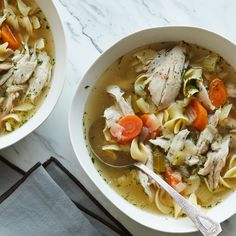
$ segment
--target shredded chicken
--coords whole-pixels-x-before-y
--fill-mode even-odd
[[[198,155],[199,155],[203,154],[207,152],[210,144],[211,144],[213,140],[215,135],[217,134],[217,130],[214,126],[209,124],[205,129],[201,132],[196,145],[198,151]]]
[[[117,86],[113,85],[108,87],[107,88],[107,92],[113,96],[118,104],[124,116],[125,115],[134,114],[134,112],[131,105],[123,98],[124,92]]]
[[[154,181],[150,178],[144,173],[142,171],[138,171],[138,178],[140,182],[140,183],[143,188],[145,192],[149,197],[150,200],[152,201],[154,197],[153,195],[153,191],[151,185],[155,183],[155,181]],[[153,171],[153,157],[151,148],[148,146],[147,146],[149,153],[147,161],[145,165],[150,169]]]
[[[4,74],[0,77],[0,86],[1,86],[6,83],[7,80],[12,76],[14,72],[13,68],[11,69],[6,73]]]
[[[7,71],[13,67],[13,64],[8,62],[2,62],[4,63],[0,63],[0,73],[6,71]]]
[[[153,192],[150,185],[152,184],[149,181],[149,177],[147,175],[140,171],[138,171],[138,178],[140,182],[140,183],[143,188],[145,192],[149,197],[151,199],[153,199]]]
[[[109,127],[107,128],[110,128],[112,124],[117,122],[122,116],[121,112],[118,107],[114,105],[105,109],[104,114],[103,116],[105,117],[107,126]]]
[[[199,91],[197,95],[197,96],[199,99],[203,104],[205,108],[211,111],[215,110],[215,108],[213,104],[212,104],[208,94],[208,92],[206,88],[202,82],[201,81],[197,81],[197,86],[198,84]]]
[[[217,188],[219,183],[221,170],[222,170],[225,165],[226,161],[226,158],[229,152],[230,137],[226,136],[225,138],[219,137],[211,146],[212,151],[207,152],[207,159],[205,163],[203,168],[199,170],[198,174],[203,175],[205,175],[204,176],[209,174],[208,179],[209,186],[212,190]]]
[[[219,109],[215,111],[215,113],[209,116],[209,124],[215,127],[218,125],[220,117],[221,111],[220,109]]]
[[[231,84],[229,82],[226,86],[227,90],[227,94],[229,97],[236,98],[236,89],[235,84]]]
[[[110,107],[109,107],[104,111],[104,115],[103,115],[106,121],[106,127],[111,130],[110,131],[113,137],[115,137],[119,140],[121,139],[122,135],[123,129],[117,122],[122,116],[120,109],[116,106],[114,105]]]
[[[155,73],[151,76],[151,81],[148,88],[154,103],[159,109],[163,109],[167,107],[175,100],[179,93],[181,87],[182,75],[182,71],[184,67],[185,59],[185,54],[184,56],[185,49],[181,47],[177,46],[170,50],[167,54],[162,63],[159,64],[155,70]]]
[[[234,130],[232,129],[236,129],[236,119],[229,117],[225,119],[224,120],[222,123],[223,126],[225,127]]]
[[[14,72],[12,76],[15,84],[23,84],[30,79],[36,67],[37,63],[37,58],[35,50],[31,53],[27,47],[25,51],[25,52],[21,54],[21,58],[19,59],[14,67]]]
[[[13,85],[7,88],[6,91],[8,93],[14,93],[19,91],[23,91],[24,89],[24,92],[27,88],[29,86],[25,84],[23,85]]]
[[[170,147],[170,140],[166,139],[163,137],[156,137],[158,138],[149,140],[152,144],[160,147],[163,149],[164,149],[165,152],[167,152]]]
[[[212,155],[210,155],[207,159],[205,163],[203,168],[199,170],[198,174],[201,175],[205,176],[209,174],[211,171],[212,167],[214,164],[214,159]]]
[[[13,102],[16,97],[13,93],[8,93],[4,103],[2,107],[2,112],[0,114],[0,119],[1,119],[9,113],[13,107]]]
[[[187,136],[191,132],[186,129],[185,129],[181,131],[173,138],[173,139],[168,152],[167,155],[167,159],[172,163],[173,158],[177,152],[183,150]]]
[[[32,102],[36,101],[35,100],[39,95],[43,89],[44,88],[48,86],[51,76],[51,74],[52,66],[50,62],[50,58],[45,51],[38,54],[38,65],[35,70],[34,73],[34,74],[29,81],[29,87],[26,93],[26,97]],[[29,70],[28,73],[29,75]]]
[[[183,151],[186,156],[185,161],[185,162],[188,166],[192,166],[198,164],[200,160],[198,156],[197,155],[198,150],[197,149],[196,145],[194,144],[192,140],[187,139],[185,142],[184,149]]]

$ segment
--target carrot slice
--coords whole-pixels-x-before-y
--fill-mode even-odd
[[[6,41],[8,43],[8,47],[14,50],[18,49],[20,46],[20,44],[14,35],[9,26],[5,25],[2,27],[1,34],[2,40],[5,44]]]
[[[193,107],[195,114],[196,112],[196,117],[193,122],[193,126],[199,131],[200,131],[204,130],[207,124],[208,118],[207,110],[202,106],[200,102],[199,102],[195,99],[191,101],[190,106],[192,106],[192,109]]]
[[[150,133],[155,132],[153,131],[159,130],[157,129],[161,127],[159,126],[161,125],[159,121],[155,115],[153,114],[144,114],[141,116],[142,122],[143,120],[143,125],[149,129]]]
[[[149,117],[149,114],[143,114],[140,118],[142,119],[144,126],[146,124]]]
[[[139,135],[143,126],[143,122],[142,121],[138,116],[134,115],[128,115],[122,118],[118,121],[118,124],[124,128],[122,135],[121,142],[125,143],[130,141],[132,140]]]
[[[218,108],[225,104],[227,100],[227,90],[225,86],[223,81],[220,79],[216,77],[210,82],[209,91],[209,96],[211,101],[214,106]]]
[[[166,167],[165,173],[164,174],[166,181],[169,185],[175,189],[176,189],[177,184],[181,183],[182,181],[182,179],[180,175],[177,175],[177,173],[173,173],[175,172],[170,168],[172,167]]]

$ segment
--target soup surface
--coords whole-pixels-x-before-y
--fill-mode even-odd
[[[15,130],[26,122],[34,115],[46,96],[49,88],[54,64],[55,65],[53,39],[47,19],[37,5],[34,0],[5,0],[0,3],[1,16],[0,23],[1,36],[0,37],[0,120],[0,135],[4,135]]]
[[[236,185],[236,157],[235,153],[236,135],[236,109],[235,105],[236,91],[236,71],[219,55],[196,45],[180,42],[168,42],[150,45],[133,50],[117,60],[106,70],[98,80],[90,95],[84,115],[85,136],[88,137],[88,130],[93,124],[92,137],[94,147],[101,157],[115,162],[120,158],[126,158],[128,154],[135,160],[143,163],[159,175],[182,195],[194,204],[207,208],[211,207],[219,203]],[[178,217],[183,216],[183,212],[170,196],[145,174],[134,168],[117,169],[109,167],[92,157],[94,163],[98,171],[105,181],[128,201],[133,204],[144,209]]]

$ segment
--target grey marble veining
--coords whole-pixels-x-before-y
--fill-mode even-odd
[[[217,32],[236,42],[236,32],[235,28],[236,16],[235,12],[236,8],[236,1],[232,0],[151,0],[53,0],[56,4],[64,25],[67,38],[68,52],[67,65],[65,66],[66,74],[66,80],[63,92],[53,112],[44,124],[29,136],[10,147],[0,151],[0,154],[4,156],[22,168],[26,170],[39,161],[44,161],[51,156],[57,157],[96,197],[115,216],[135,235],[160,235],[167,236],[167,234],[156,232],[139,225],[126,217],[122,213],[106,200],[87,177],[77,161],[72,149],[69,138],[68,125],[67,126],[69,107],[74,93],[79,82],[83,75],[89,67],[100,54],[115,42],[124,36],[138,30],[150,27],[169,25],[190,25],[203,27]],[[235,235],[236,227],[236,215],[223,224],[224,233],[221,235],[230,236]],[[197,233],[189,235],[200,235]]]

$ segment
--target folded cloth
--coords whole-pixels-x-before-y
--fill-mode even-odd
[[[4,159],[0,157],[0,177],[3,177],[0,182],[4,182],[0,187],[0,193],[3,193],[0,198],[0,235],[59,235],[112,235],[131,235],[120,223],[109,214],[71,173],[58,161],[54,158],[52,158],[41,166],[39,163],[26,173]],[[4,190],[11,185],[10,189],[3,194]],[[11,183],[18,180],[18,181],[13,187]],[[84,211],[87,214],[83,214],[80,210]]]
[[[52,179],[41,165],[37,164],[20,180],[11,188],[0,197],[0,220],[1,224],[0,231],[0,235],[8,236],[19,235],[17,236],[36,235],[34,236],[49,235],[61,236],[70,235],[101,235],[96,229],[77,208],[68,197]]]
[[[1,195],[5,192],[20,179],[22,178],[25,173],[25,172],[20,169],[14,165],[3,158],[0,158],[0,195]]]
[[[52,157],[46,162],[43,165],[48,173],[61,188],[65,192],[76,205],[80,210],[84,211],[87,215],[87,217],[92,224],[95,225],[99,232],[102,232],[103,235],[111,236],[112,235],[130,235],[130,234],[123,225],[122,225],[102,206],[86,189],[58,160]]]

